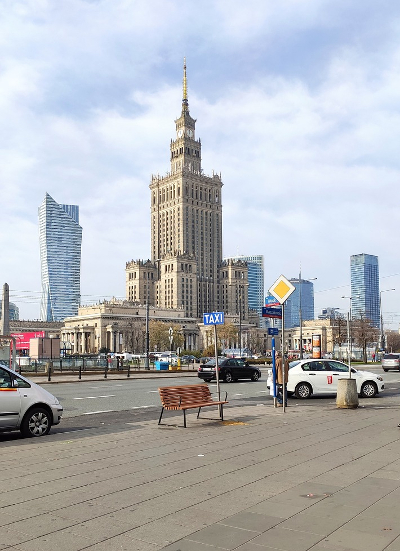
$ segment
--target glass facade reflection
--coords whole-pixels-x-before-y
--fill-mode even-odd
[[[285,304],[285,328],[300,327],[300,295],[301,297],[301,316],[302,320],[314,320],[314,287],[313,283],[307,280],[296,278],[291,278],[289,281],[294,285],[295,291],[290,295]]]
[[[363,316],[370,320],[375,328],[380,326],[379,297],[379,272],[378,257],[373,255],[365,254],[359,254],[350,256],[351,275],[352,318],[357,318]]]
[[[39,209],[39,230],[42,290],[40,318],[44,321],[61,321],[70,316],[77,315],[80,302],[80,277],[81,255],[82,229],[79,223],[79,207],[75,205],[67,205],[59,204],[47,193]]]

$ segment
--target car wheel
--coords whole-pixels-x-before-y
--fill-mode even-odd
[[[23,419],[20,430],[24,437],[35,437],[44,436],[48,434],[50,430],[51,426],[51,417],[48,411],[42,408],[33,408],[29,410]]]
[[[384,373],[385,372],[388,372],[388,369],[383,368]]]
[[[225,382],[229,383],[233,382],[233,378],[231,373],[230,372],[226,372],[225,376],[224,378]]]
[[[255,371],[252,375],[251,377],[251,381],[255,381],[254,382],[258,381],[259,377],[259,373]]]
[[[209,378],[203,380],[206,382],[209,383],[211,382],[211,379]]]
[[[295,396],[299,399],[306,399],[310,397],[312,393],[312,388],[308,383],[302,382],[297,385],[295,391]]]
[[[375,383],[371,381],[368,381],[362,384],[360,395],[365,398],[370,398],[374,397],[377,393],[377,387]]]

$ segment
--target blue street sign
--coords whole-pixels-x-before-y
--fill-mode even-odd
[[[262,317],[266,317],[280,319],[282,318],[282,307],[262,307]]]
[[[280,306],[280,304],[275,297],[271,294],[270,294],[266,297],[265,298],[265,306],[269,307],[276,306]]]
[[[279,329],[274,327],[273,327],[268,328],[268,335],[278,335],[279,333]]]
[[[212,313],[203,313],[203,324],[206,325],[217,325],[224,324],[224,312],[214,312]]]

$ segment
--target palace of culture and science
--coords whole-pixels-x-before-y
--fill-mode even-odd
[[[133,326],[140,327],[141,335],[145,318],[179,326],[184,339],[184,349],[199,350],[205,345],[202,327],[203,313],[223,310],[227,322],[240,327],[240,334],[259,325],[259,317],[255,310],[248,310],[248,263],[239,259],[223,259],[222,246],[222,177],[214,172],[211,177],[204,175],[202,170],[201,141],[196,138],[196,120],[190,116],[187,89],[186,65],[184,62],[182,111],[179,118],[175,121],[176,131],[175,138],[170,143],[170,172],[164,177],[152,176],[150,187],[151,221],[151,254],[149,260],[133,260],[126,263],[126,299],[106,301],[100,304],[80,307],[78,316],[67,318],[62,333],[62,340],[71,343],[71,350],[78,353],[97,352],[104,347],[116,352],[140,349],[143,345],[132,343]]]
[[[205,176],[202,169],[201,140],[196,138],[196,120],[190,116],[187,89],[186,64],[184,63],[182,110],[180,117],[175,120],[176,134],[170,145],[170,171],[165,177],[153,176],[150,184],[151,198],[151,261],[131,261],[126,264],[126,298],[130,301],[137,301],[164,308],[183,309],[186,317],[201,318],[204,312],[223,311],[227,315],[237,315],[240,307],[245,320],[248,316],[247,283],[248,275],[247,265],[244,261],[222,260],[222,177],[214,172],[212,176]]]

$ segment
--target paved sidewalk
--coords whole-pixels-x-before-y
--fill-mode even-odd
[[[400,551],[400,428],[400,408],[387,408],[378,400],[368,400],[358,410],[338,410],[332,404],[289,406],[286,413],[264,405],[227,407],[225,424],[188,414],[188,429],[182,429],[182,415],[165,414],[165,422],[181,426],[158,426],[156,421],[137,422],[137,416],[112,432],[108,429],[54,434],[38,440],[21,439],[1,443],[0,549],[24,551],[198,551],[229,550],[252,551],[274,550],[293,551]],[[211,409],[203,416],[210,418],[216,415]]]

